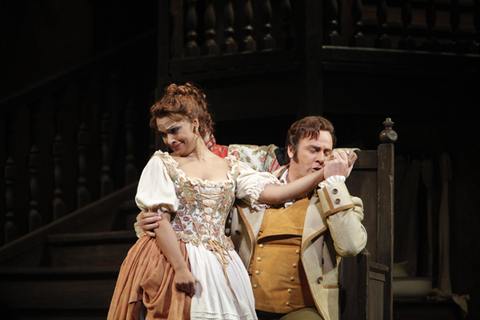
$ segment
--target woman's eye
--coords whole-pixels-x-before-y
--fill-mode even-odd
[[[179,128],[177,127],[172,129],[171,130],[170,132],[174,134],[178,132],[179,130]]]

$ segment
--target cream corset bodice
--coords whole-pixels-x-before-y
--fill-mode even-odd
[[[235,198],[235,180],[231,178],[222,182],[214,182],[195,180],[180,176],[173,180],[177,194],[179,198],[179,205],[175,216],[172,221],[172,225],[177,235],[177,238],[185,242],[190,242],[195,245],[203,244],[208,250],[212,250],[212,241],[217,245],[227,250],[233,250],[233,245],[229,238],[225,236],[224,228],[227,217]]]

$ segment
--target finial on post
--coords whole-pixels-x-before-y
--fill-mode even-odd
[[[392,118],[386,118],[385,122],[383,122],[385,128],[380,134],[380,141],[383,143],[395,143],[397,140],[398,136],[396,132],[392,129],[394,122],[390,119]]]

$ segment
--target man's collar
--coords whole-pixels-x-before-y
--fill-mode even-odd
[[[277,176],[278,180],[282,183],[288,184],[287,179],[289,170],[288,169],[288,165],[286,166],[280,170]]]

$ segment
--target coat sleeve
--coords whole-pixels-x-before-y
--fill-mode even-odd
[[[363,203],[360,198],[350,196],[349,192],[344,182],[339,182],[323,186],[318,192],[320,202],[322,206],[324,217],[330,231],[334,244],[335,250],[340,257],[350,257],[356,255],[365,248],[367,241],[367,233],[365,228],[362,223],[364,215],[363,210]]]

